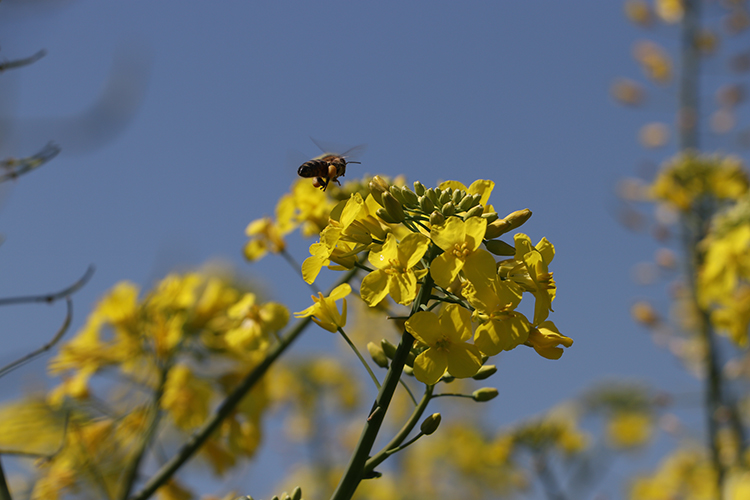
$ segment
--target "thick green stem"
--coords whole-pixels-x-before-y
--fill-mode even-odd
[[[350,500],[364,476],[365,466],[400,378],[406,359],[410,352],[414,342],[412,335],[405,330],[382,386],[370,411],[358,443],[348,465],[345,473],[331,498],[333,500]],[[412,308],[412,315],[419,311],[421,307],[427,303],[432,292],[433,282],[431,276],[427,274]]]
[[[367,475],[373,471],[376,467],[390,456],[404,441],[408,435],[414,428],[424,413],[431,398],[434,386],[426,386],[425,393],[409,419],[399,432],[394,437],[382,450],[366,461],[364,473]]]
[[[1,462],[0,465],[0,500],[12,500],[12,498],[6,482],[5,476]]]

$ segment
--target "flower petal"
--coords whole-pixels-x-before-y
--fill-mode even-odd
[[[453,344],[447,354],[448,371],[454,376],[460,378],[465,378],[470,377],[476,374],[482,364],[481,359],[482,355],[479,349],[474,345],[463,343]]]
[[[415,299],[417,292],[417,279],[413,271],[408,271],[404,273],[397,273],[389,275],[388,286],[389,292],[394,301],[402,305],[408,305]]]
[[[477,287],[490,286],[497,274],[495,259],[490,252],[484,249],[480,248],[466,257],[463,268],[464,274],[469,281]]]
[[[444,350],[428,349],[417,356],[414,363],[414,375],[419,381],[429,385],[434,385],[444,373],[448,365],[447,354]]]
[[[470,217],[464,222],[465,230],[465,240],[469,250],[473,252],[478,249],[485,235],[487,224],[487,220],[480,217]]]
[[[445,252],[432,260],[430,267],[430,273],[436,283],[443,288],[447,288],[456,277],[461,269],[463,268],[464,262],[456,257],[452,252]]]
[[[467,309],[457,304],[445,304],[439,316],[440,328],[441,332],[454,344],[461,344],[470,338],[472,334],[471,327],[471,312]]]
[[[436,314],[428,311],[420,311],[411,316],[405,323],[406,330],[418,340],[423,343],[429,346],[433,345],[441,338],[440,331],[440,322]]]
[[[382,269],[391,266],[390,261],[398,258],[397,242],[395,237],[391,232],[387,236],[386,240],[379,251],[371,251],[368,258],[369,262],[378,269]]]
[[[431,227],[430,236],[432,240],[437,246],[446,251],[452,250],[454,246],[462,244],[465,240],[466,236],[465,223],[457,217],[449,217],[444,224]]]
[[[360,290],[360,294],[363,300],[371,307],[373,307],[379,303],[388,293],[388,275],[382,270],[376,270],[367,275],[362,281]]]
[[[495,184],[492,180],[476,180],[471,184],[467,190],[468,194],[481,194],[480,204],[485,206],[494,188]]]
[[[411,233],[401,240],[401,241],[398,245],[398,258],[400,263],[404,265],[407,270],[415,266],[421,259],[427,250],[428,248],[430,239],[425,235],[417,233]]]
[[[332,290],[329,296],[330,299],[337,300],[343,298],[347,296],[351,293],[351,286],[347,283],[343,283]]]

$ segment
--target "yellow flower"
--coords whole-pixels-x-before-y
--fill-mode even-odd
[[[285,244],[282,232],[276,223],[269,217],[253,220],[247,227],[245,232],[247,236],[251,238],[244,248],[244,254],[247,260],[252,261],[260,259],[268,252],[275,253],[279,253],[285,249]]]
[[[426,270],[413,270],[427,251],[429,244],[429,238],[419,233],[411,233],[402,239],[400,243],[396,243],[396,238],[393,234],[389,234],[380,251],[370,251],[369,256],[369,262],[377,269],[366,276],[362,281],[360,292],[363,300],[371,307],[375,306],[389,293],[396,302],[403,305],[409,305],[417,295],[417,280],[426,274]]]
[[[325,228],[328,223],[330,212],[334,205],[325,193],[314,187],[311,183],[304,180],[299,180],[292,186],[292,190],[280,199],[276,208],[276,217],[279,230],[284,234],[292,231],[301,224],[301,231],[303,236],[308,237],[317,234]]]
[[[481,196],[479,203],[481,205],[486,205],[493,190],[495,185],[493,181],[489,180],[481,180],[481,179],[473,182],[468,188],[462,183],[458,181],[443,181],[438,187],[439,190],[449,189],[466,191],[468,195],[480,194]]]
[[[651,416],[643,411],[620,411],[611,416],[608,422],[606,431],[609,443],[616,448],[633,448],[646,444],[651,437],[653,430],[653,424]]]
[[[312,320],[321,327],[331,332],[335,332],[346,325],[347,305],[345,298],[351,291],[351,286],[345,283],[335,288],[328,297],[324,297],[319,291],[318,297],[312,296],[314,304],[301,312],[295,312],[294,315],[297,318],[312,316]],[[342,313],[340,314],[337,308],[335,301],[340,299],[344,299]]]
[[[256,304],[256,295],[248,292],[235,304],[228,309],[227,316],[238,323],[236,327],[232,328],[225,333],[225,340],[230,347],[243,350],[261,350],[266,348],[268,344],[268,334],[279,331],[288,323],[289,317],[288,309],[282,304],[271,302],[260,305]]]
[[[465,343],[472,337],[471,326],[471,313],[466,309],[456,304],[448,304],[443,307],[439,317],[434,313],[426,311],[417,312],[406,321],[406,330],[429,348],[418,355],[414,363],[414,375],[420,381],[429,385],[434,385],[447,370],[455,377],[464,378],[473,376],[481,366],[481,354],[476,346]]]
[[[161,399],[161,406],[170,413],[177,426],[184,429],[193,429],[203,424],[208,415],[212,391],[209,383],[194,376],[190,368],[182,364],[178,364],[169,371],[165,385],[163,397]]]
[[[742,285],[737,288],[733,293],[728,294],[722,302],[722,307],[711,312],[711,320],[719,331],[728,334],[728,337],[740,347],[746,347],[748,344],[748,327],[750,324],[750,286]]]
[[[522,288],[516,283],[496,274],[492,277],[482,281],[477,280],[468,282],[463,290],[463,294],[475,309],[474,317],[482,323],[476,329],[475,345],[485,354],[491,356],[505,350],[510,350],[527,341],[531,326],[524,315],[514,310],[520,302],[522,297]],[[477,268],[476,272],[481,276],[491,276],[494,269],[494,259],[492,264],[486,262]]]
[[[720,236],[712,236],[706,239],[703,244],[707,246],[704,262],[699,275],[699,297],[703,306],[709,306],[712,302],[720,301],[733,293],[738,281],[742,278],[750,278],[750,258],[747,250],[750,246],[750,224],[742,224],[728,231]]]
[[[532,293],[535,297],[534,325],[541,324],[548,316],[552,309],[551,304],[555,297],[556,285],[552,273],[548,271],[548,265],[553,260],[555,252],[554,247],[546,238],[542,238],[536,246],[532,246],[530,238],[526,234],[518,233],[514,238],[516,251],[515,260],[524,263],[531,282],[525,281],[526,289]]]
[[[537,327],[530,330],[527,342],[534,348],[539,355],[548,359],[559,359],[563,353],[563,348],[558,346],[570,347],[573,343],[573,340],[566,336],[562,335],[552,321],[545,321]]]
[[[471,273],[471,268],[477,266],[477,262],[483,259],[492,258],[491,254],[485,250],[479,248],[483,240],[487,225],[486,219],[479,217],[470,217],[466,222],[456,217],[449,217],[444,224],[432,227],[430,234],[432,241],[445,252],[433,260],[430,267],[430,272],[436,284],[444,288],[448,287],[458,275],[463,268],[467,267],[467,273]]]

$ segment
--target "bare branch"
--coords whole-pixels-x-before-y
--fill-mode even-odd
[[[1,306],[25,303],[42,302],[51,303],[62,298],[64,298],[76,292],[88,282],[92,276],[95,269],[93,265],[91,265],[80,279],[70,286],[60,291],[44,295],[39,295],[15,297],[0,299],[0,306]]]
[[[46,55],[46,50],[43,49],[29,57],[22,59],[13,60],[0,63],[0,73],[10,69],[14,69],[25,66],[29,65],[37,61]]]
[[[61,148],[53,143],[50,142],[41,150],[33,156],[19,159],[14,158],[10,158],[0,162],[0,168],[4,169],[6,173],[0,176],[0,183],[15,179],[41,166],[49,161],[60,153]]]

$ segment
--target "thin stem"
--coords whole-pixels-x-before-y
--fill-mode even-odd
[[[399,448],[408,435],[414,428],[426,410],[428,404],[432,397],[433,386],[426,386],[424,394],[419,403],[408,420],[401,429],[385,447],[380,451],[367,460],[364,470],[366,476]]]
[[[433,395],[433,398],[444,397],[453,397],[464,398],[473,399],[473,396],[469,394],[455,393],[441,393]]]
[[[130,500],[144,500],[150,497],[157,489],[168,481],[180,467],[194,455],[208,438],[233,411],[239,403],[263,376],[271,365],[275,362],[312,321],[310,316],[300,320],[281,338],[281,342],[268,352],[264,360],[253,369],[225,399],[215,411],[213,416],[179,449],[177,453],[162,466],[138,493],[131,497]],[[352,280],[357,272],[356,268],[347,272],[334,287]]]
[[[0,64],[0,73],[9,69],[13,69],[32,64],[46,55],[46,50],[43,49],[30,56],[26,58],[9,61]]]
[[[38,356],[46,352],[56,345],[68,330],[70,326],[72,318],[72,301],[69,297],[65,297],[67,308],[67,310],[65,319],[62,325],[50,341],[39,348],[6,365],[0,369],[0,377],[4,376],[34,359]]]
[[[0,299],[0,306],[1,306],[25,303],[42,302],[51,303],[55,301],[66,297],[74,293],[86,284],[93,275],[94,271],[94,266],[89,266],[89,267],[80,279],[65,289],[45,295],[38,295],[15,297]]]
[[[365,368],[379,391],[381,386],[377,378],[364,358],[360,352],[354,344],[341,327],[339,327],[338,331],[347,343],[357,356],[362,364]]]
[[[415,397],[413,393],[406,383],[404,382],[402,378],[401,379],[400,377],[399,382],[402,386],[407,392],[408,394],[415,406],[418,404]]]
[[[161,402],[168,374],[171,366],[171,362],[167,362],[161,369],[158,384],[152,398],[152,412],[144,434],[132,459],[128,465],[124,473],[121,494],[117,497],[121,500],[126,500],[130,494],[137,478],[141,463],[145,455],[153,441],[161,418]]]
[[[549,467],[549,464],[544,453],[544,452],[534,452],[534,463],[537,474],[543,486],[545,492],[549,500],[565,500],[566,498],[562,492],[557,480]]]
[[[379,431],[404,367],[405,361],[410,352],[414,342],[413,336],[405,330],[382,386],[368,415],[360,439],[348,465],[346,471],[332,496],[332,500],[350,500],[364,476],[364,468],[370,452]],[[432,277],[428,274],[413,304],[411,315],[419,311],[422,305],[427,303],[431,293],[433,284]]]

